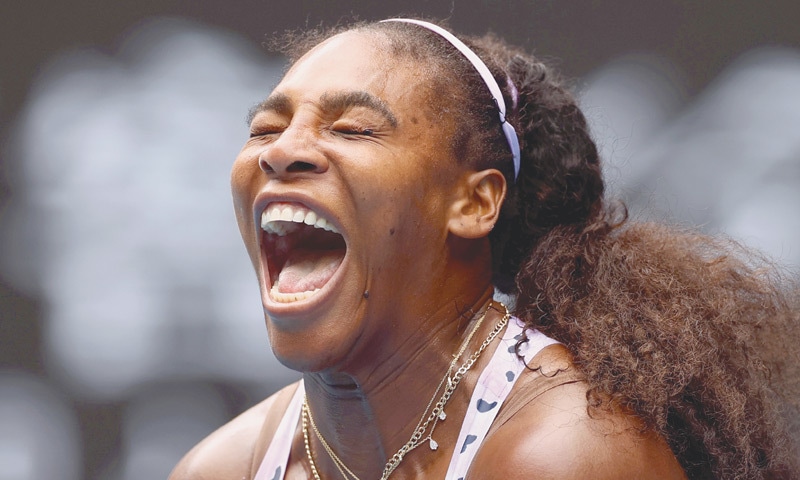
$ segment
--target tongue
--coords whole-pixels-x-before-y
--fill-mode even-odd
[[[311,250],[299,249],[292,252],[278,276],[278,291],[282,293],[295,293],[315,290],[324,286],[333,275],[343,260],[344,255],[342,250]]]

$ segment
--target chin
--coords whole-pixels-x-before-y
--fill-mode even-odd
[[[345,362],[348,355],[353,349],[347,339],[353,339],[352,335],[346,335],[341,339],[334,338],[340,335],[330,329],[320,334],[308,334],[300,332],[285,331],[273,325],[271,319],[267,319],[271,348],[277,360],[283,365],[290,369],[303,373],[311,373],[324,371],[338,370]]]

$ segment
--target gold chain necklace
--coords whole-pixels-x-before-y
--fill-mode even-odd
[[[438,443],[431,437],[438,421],[444,421],[446,417],[444,408],[463,377],[471,368],[483,352],[506,325],[511,317],[506,306],[500,303],[505,312],[503,317],[484,340],[478,350],[471,355],[451,377],[451,374],[457,361],[463,354],[467,345],[483,321],[491,305],[485,311],[462,344],[450,365],[445,375],[439,384],[421,417],[410,439],[387,462],[379,480],[387,480],[403,459],[405,455],[416,448],[427,440],[431,450],[438,450]],[[304,397],[302,409],[302,424],[306,454],[315,480],[321,480],[311,453],[307,424],[310,423],[320,442],[345,480],[361,480],[344,463],[335,453],[323,437],[317,428],[307,402],[308,398]],[[428,412],[435,399],[445,382],[447,386],[432,411]],[[432,422],[430,433],[424,434]]]
[[[360,480],[343,462],[333,451],[332,449],[322,436],[317,427],[312,417],[305,396],[302,408],[302,419],[304,439],[306,452],[315,480],[321,480],[318,474],[315,463],[311,454],[308,436],[307,422],[311,424],[312,428],[326,451],[332,460],[344,479],[348,480],[352,479],[356,480]]]
[[[310,467],[315,480],[321,480],[311,453],[310,446],[307,424],[308,418],[308,410],[307,403],[304,397],[304,401],[302,411],[302,426],[304,441],[305,451],[310,464]]]

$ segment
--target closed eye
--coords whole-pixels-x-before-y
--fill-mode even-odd
[[[352,128],[342,128],[335,130],[338,133],[346,135],[352,135],[373,136],[375,130],[367,128],[362,129]]]
[[[348,119],[340,119],[334,122],[329,127],[333,134],[344,136],[354,136],[373,137],[376,133],[375,125],[373,121],[356,118],[352,118]]]
[[[283,132],[284,128],[276,126],[266,126],[262,127],[251,129],[250,134],[250,138],[254,138],[275,135],[277,135]]]

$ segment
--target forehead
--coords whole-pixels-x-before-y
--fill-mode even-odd
[[[371,93],[387,103],[423,102],[428,98],[430,86],[422,67],[411,60],[393,55],[387,45],[388,40],[378,33],[349,31],[335,36],[319,44],[294,63],[274,91],[296,98],[304,97],[310,100],[331,92],[363,91]]]

